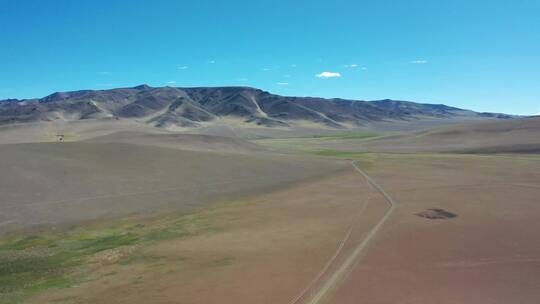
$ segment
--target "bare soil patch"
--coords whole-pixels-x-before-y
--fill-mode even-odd
[[[458,215],[457,214],[447,211],[443,209],[435,208],[431,208],[433,209],[428,209],[424,211],[414,214],[416,215],[423,218],[435,220],[440,219],[449,219],[454,218]]]
[[[398,303],[415,304],[488,303],[495,304],[518,303],[537,303],[540,296],[540,238],[540,206],[537,201],[540,196],[540,163],[537,158],[490,156],[490,157],[450,155],[389,155],[377,160],[370,168],[369,173],[398,203],[397,208],[363,259],[359,260],[356,267],[328,303]],[[429,220],[411,215],[418,211],[432,208],[435,201],[440,209],[449,210],[460,215],[450,220]]]

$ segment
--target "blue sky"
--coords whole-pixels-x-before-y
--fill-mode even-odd
[[[387,98],[446,104],[482,111],[528,114],[540,114],[540,1],[459,1],[339,1],[284,1],[251,0],[131,1],[55,1],[0,0],[0,99],[41,97],[56,91],[123,87],[146,83],[153,86],[207,86],[248,85],[284,95],[338,97],[370,100]]]

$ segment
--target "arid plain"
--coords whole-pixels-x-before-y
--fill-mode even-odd
[[[216,129],[197,133],[160,132],[134,124],[110,121],[104,124],[72,123],[61,127],[72,131],[63,143],[54,142],[54,124],[39,124],[11,127],[1,134],[0,157],[0,232],[0,303],[471,303],[536,303],[540,295],[540,204],[540,157],[534,149],[539,132],[538,119],[534,119],[479,123],[407,132],[365,131],[350,132],[306,129],[288,136],[276,136],[276,131],[228,125],[226,134],[214,134]],[[490,140],[477,140],[490,133]],[[510,151],[507,147],[528,147]]]

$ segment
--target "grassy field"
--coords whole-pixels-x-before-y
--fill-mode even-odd
[[[391,135],[391,133],[358,132],[357,132],[348,132],[344,133],[331,135],[317,135],[302,137],[265,139],[255,140],[257,144],[273,149],[290,153],[310,153],[321,150],[330,150],[347,144],[348,143],[358,143]]]
[[[382,136],[382,135],[378,133],[368,132],[349,132],[340,134],[332,135],[314,135],[313,138],[321,139],[325,140],[352,139],[363,139],[374,138]]]
[[[49,289],[70,287],[92,279],[92,265],[98,263],[117,263],[124,265],[135,263],[153,263],[157,259],[142,255],[137,249],[149,246],[156,242],[193,237],[204,234],[217,233],[222,229],[216,219],[216,215],[224,209],[223,205],[190,214],[164,217],[157,219],[127,219],[101,224],[96,224],[84,226],[74,226],[68,230],[59,232],[51,231],[37,234],[6,238],[0,241],[0,303],[16,303],[33,294]],[[225,265],[230,262],[230,257],[216,260],[216,265]]]
[[[343,169],[348,164],[329,161],[316,161],[295,156],[270,155],[263,152],[254,152],[247,154],[201,151],[189,151],[146,144],[71,142],[59,143],[38,143],[1,145],[0,156],[0,235],[7,232],[53,224],[57,226],[97,219],[124,217],[133,214],[150,214],[155,212],[187,210],[211,203],[217,199],[238,197],[258,193],[267,189],[286,186],[296,181]],[[164,138],[159,135],[155,141],[159,142]]]
[[[182,303],[256,303],[267,300],[277,303],[290,301],[312,280],[335,252],[348,230],[354,228],[350,240],[361,238],[384,209],[360,175],[351,170],[336,172],[325,177],[309,180],[240,200],[227,201],[186,214],[181,213],[156,216],[152,218],[134,217],[77,225],[65,230],[54,229],[30,235],[14,235],[0,242],[0,256],[2,289],[0,298],[2,303],[165,303],[182,299]],[[349,247],[348,242],[342,250],[345,254]],[[364,216],[362,221],[357,221],[360,214]]]

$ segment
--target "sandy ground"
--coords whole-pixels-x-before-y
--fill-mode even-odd
[[[457,156],[419,157],[410,156],[381,160],[369,172],[398,202],[397,209],[364,258],[360,260],[347,279],[327,302],[332,303],[505,303],[537,303],[540,296],[540,242],[540,206],[537,201],[540,196],[540,162],[538,158],[500,157],[471,157]],[[455,219],[431,220],[414,215],[429,208],[442,208],[458,215]]]
[[[160,263],[113,264],[97,267],[93,275],[99,278],[72,288],[48,292],[32,298],[31,303],[42,303],[47,302],[64,303],[300,303],[304,294],[309,295],[340,260],[347,255],[349,250],[371,227],[386,209],[362,176],[351,170],[300,184],[218,209],[213,220],[222,225],[223,229],[217,233],[184,239],[161,241],[140,250],[139,254],[151,257],[159,257]],[[327,271],[320,273],[330,261]],[[314,281],[319,276],[321,281]],[[113,275],[100,276],[109,273]]]

